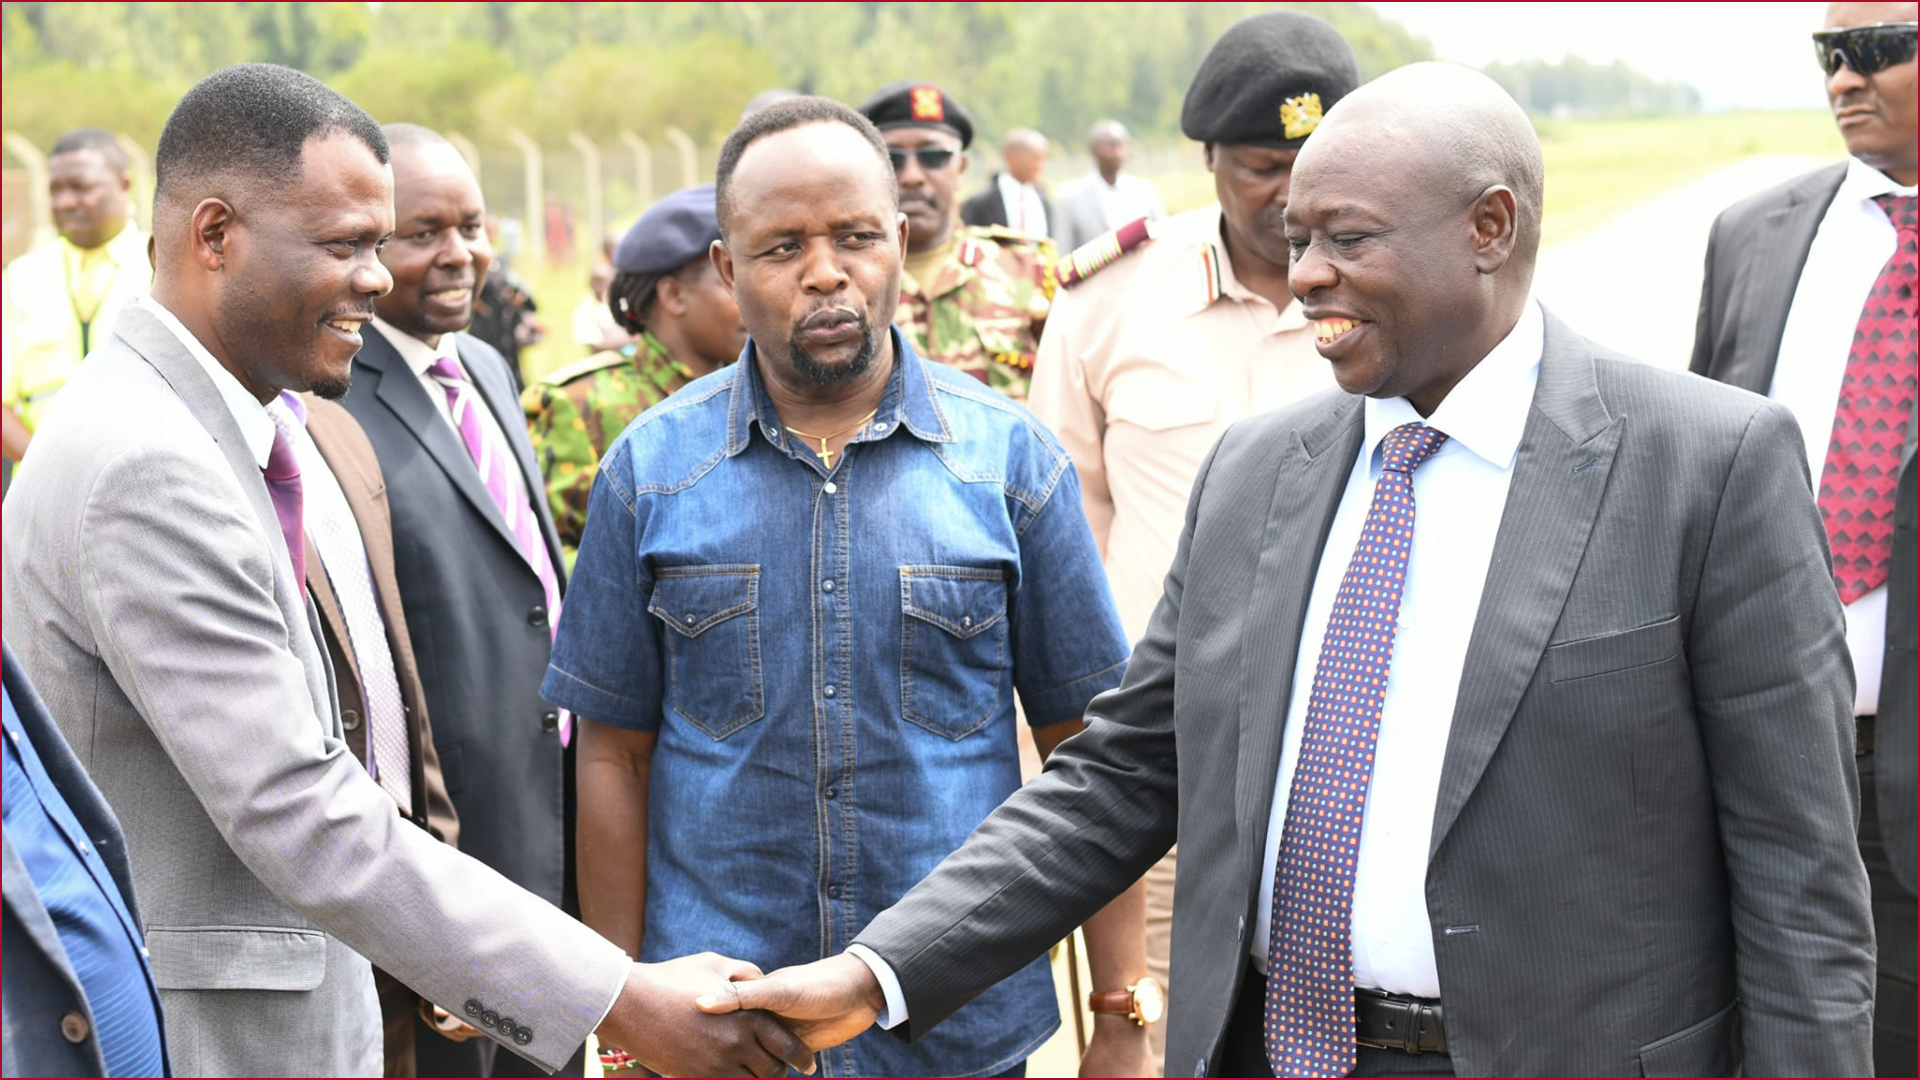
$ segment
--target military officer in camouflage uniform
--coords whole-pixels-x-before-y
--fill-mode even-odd
[[[623,238],[612,257],[616,273],[609,289],[609,305],[618,324],[636,335],[637,342],[618,351],[603,351],[561,368],[528,388],[522,397],[533,445],[547,484],[550,506],[570,569],[583,530],[590,491],[600,458],[611,441],[639,414],[701,376],[735,361],[747,338],[734,299],[708,260],[708,248],[719,236],[713,183],[672,193],[649,209]]]
[[[973,227],[958,223],[955,192],[968,163],[964,152],[973,137],[973,124],[967,112],[936,85],[905,80],[880,89],[860,109],[880,129],[888,145],[899,184],[900,208],[910,221],[900,304],[894,320],[922,356],[958,367],[1015,400],[1024,401],[1054,289],[1055,252],[1049,240],[995,226]]]

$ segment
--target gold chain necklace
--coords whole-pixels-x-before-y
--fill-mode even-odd
[[[830,441],[857,430],[875,418],[877,412],[877,408],[847,427],[827,435],[819,435],[805,432],[790,426],[784,426],[784,430],[794,436],[809,440],[819,440],[818,453],[824,465],[830,470],[833,466],[834,453],[828,448]]]

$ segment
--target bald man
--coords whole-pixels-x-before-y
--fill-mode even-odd
[[[1087,727],[928,878],[855,937],[854,954],[728,986],[702,1008],[773,1008],[817,1044],[881,1019],[917,1036],[1131,882],[1179,838],[1167,1076],[1866,1075],[1874,953],[1865,876],[1853,841],[1852,688],[1841,617],[1797,431],[1788,410],[1750,393],[1634,363],[1594,345],[1541,309],[1531,294],[1543,185],[1541,151],[1524,114],[1494,83],[1463,68],[1427,64],[1394,71],[1340,101],[1299,153],[1285,216],[1293,287],[1340,388],[1233,426],[1202,468],[1165,592],[1120,688],[1093,701]]]
[[[963,223],[972,227],[1001,226],[1029,236],[1046,237],[1051,235],[1052,208],[1040,183],[1045,171],[1049,148],[1046,136],[1028,128],[1015,128],[1006,133],[1000,145],[1005,168],[993,176],[987,188],[962,204],[960,214]]]

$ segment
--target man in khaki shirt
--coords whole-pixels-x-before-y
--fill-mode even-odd
[[[1053,430],[1078,467],[1088,521],[1098,542],[1125,630],[1136,639],[1144,630],[1173,559],[1192,485],[1206,454],[1231,423],[1334,385],[1330,367],[1314,348],[1313,331],[1287,288],[1288,247],[1281,225],[1294,158],[1323,113],[1359,83],[1351,48],[1330,26],[1311,16],[1273,11],[1240,21],[1216,42],[1192,82],[1183,105],[1182,132],[1202,143],[1219,202],[1158,221],[1131,223],[1080,248],[1061,262],[1059,291],[1036,360],[1029,405]],[[1167,979],[1175,857],[1171,852],[1148,876],[1148,970],[1164,986]],[[1164,1049],[1164,1031],[1153,1030],[1156,1060]]]

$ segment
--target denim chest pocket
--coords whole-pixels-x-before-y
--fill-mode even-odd
[[[715,565],[661,568],[647,609],[666,627],[669,704],[673,711],[710,737],[720,740],[764,716],[764,687],[760,647],[757,591],[760,569],[757,565]]]
[[[1008,663],[1007,587],[1004,573],[998,569],[954,566],[901,566],[900,571],[902,611],[901,693],[904,719],[954,741],[978,730],[1001,710],[1002,685]]]

